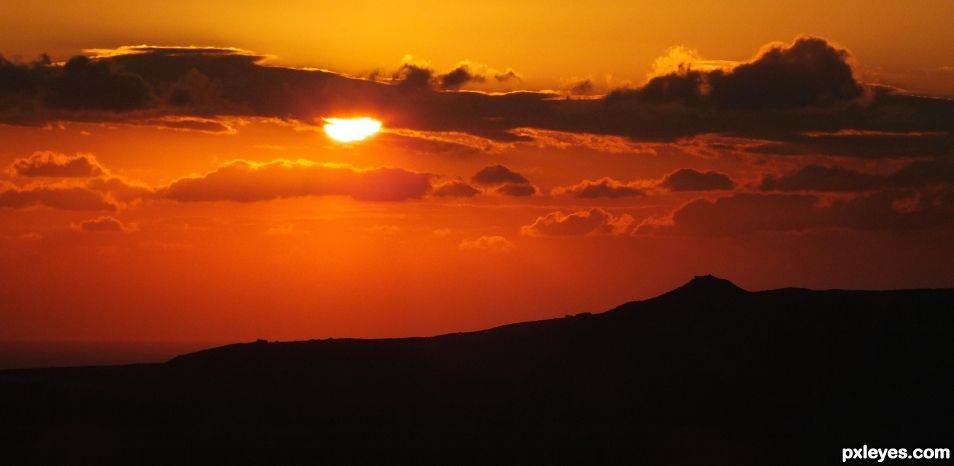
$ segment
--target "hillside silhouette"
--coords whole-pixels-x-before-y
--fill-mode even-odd
[[[840,464],[842,447],[954,447],[954,289],[871,291],[784,289],[750,292],[720,278],[705,275],[659,297],[625,304],[607,312],[508,325],[482,331],[421,338],[320,340],[234,344],[179,356],[164,364],[0,371],[0,442],[17,464],[236,464],[606,464]]]

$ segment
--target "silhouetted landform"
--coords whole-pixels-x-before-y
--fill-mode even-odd
[[[654,299],[628,303],[608,312],[509,325],[483,331],[424,338],[323,340],[235,344],[180,356],[165,364],[0,371],[0,437],[17,464],[237,464],[704,464],[708,465],[841,464],[841,448],[872,446],[888,448],[954,447],[954,289],[889,291],[816,291],[792,288],[749,293],[727,281],[706,275]]]

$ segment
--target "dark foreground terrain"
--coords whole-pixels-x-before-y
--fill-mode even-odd
[[[717,277],[698,277],[685,286],[653,299],[629,303],[605,313],[510,325],[484,331],[435,337],[377,340],[336,339],[295,342],[237,344],[180,356],[165,364],[0,371],[0,464],[395,464],[710,464],[714,465],[841,464],[841,448],[871,446],[887,448],[954,447],[954,290],[864,291],[812,291],[798,288],[749,293]]]

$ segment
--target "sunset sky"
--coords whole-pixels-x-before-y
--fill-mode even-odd
[[[475,5],[407,0],[400,2],[287,2],[279,8],[246,2],[22,2],[4,7],[0,27],[0,341],[215,341],[428,335],[606,309],[668,290],[699,274],[716,274],[749,289],[798,287],[875,289],[954,286],[954,42],[948,5],[936,2],[668,2],[663,6],[641,2],[483,2]],[[324,127],[332,119],[363,118],[382,128],[361,141],[340,142]]]

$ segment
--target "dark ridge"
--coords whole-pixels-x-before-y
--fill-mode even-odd
[[[705,275],[656,298],[628,303],[608,312],[513,324],[480,331],[423,338],[318,340],[235,344],[188,354],[158,365],[0,371],[0,449],[15,453],[6,464],[619,464],[718,465],[841,464],[842,448],[879,447],[947,447],[954,436],[954,371],[954,289],[877,291],[783,289],[750,293],[723,279]]]
[[[557,318],[538,321],[522,322],[471,332],[461,332],[431,337],[414,337],[379,339],[344,338],[319,340],[272,342],[262,339],[247,343],[237,343],[203,350],[178,356],[170,360],[170,364],[196,363],[207,358],[224,358],[221,360],[252,362],[268,355],[277,355],[292,348],[303,349],[320,348],[336,342],[340,345],[387,344],[386,342],[408,342],[424,338],[453,338],[460,335],[519,333],[523,329],[535,327],[560,326],[562,319]],[[653,299],[670,297],[687,300],[715,303],[728,297],[749,293],[728,280],[708,274],[696,276],[686,284]],[[577,319],[593,316],[588,312],[562,318],[564,319]],[[625,308],[640,301],[618,307],[614,310]]]

